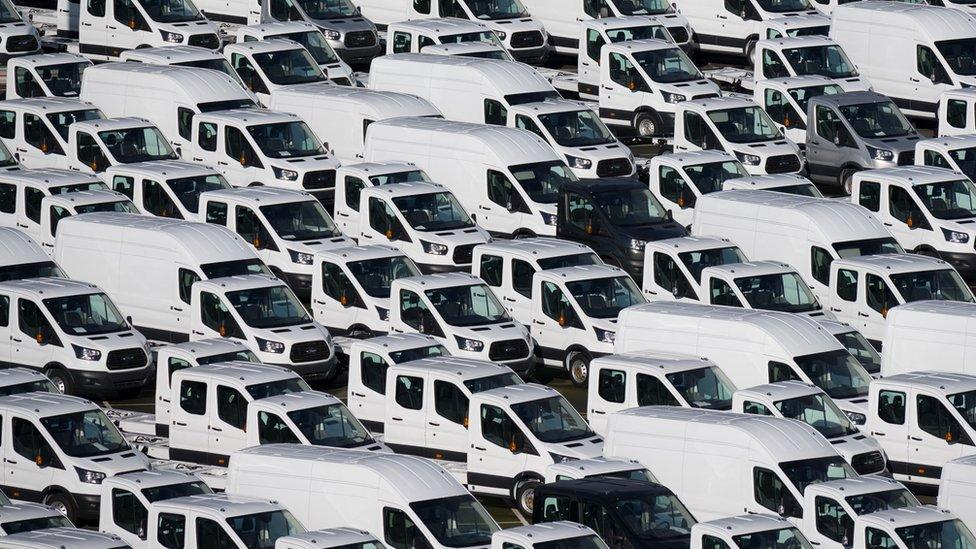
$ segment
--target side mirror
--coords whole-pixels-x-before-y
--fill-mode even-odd
[[[918,224],[914,221],[914,219],[910,214],[906,220],[906,225],[907,225],[909,229],[914,230],[918,228]]]
[[[34,459],[35,464],[40,468],[43,469],[47,468],[49,465],[49,460],[44,457],[41,453],[37,453]]]
[[[950,431],[949,431],[945,433],[944,439],[949,445],[953,445],[957,444],[952,432]]]
[[[519,454],[522,450],[522,445],[519,440],[517,436],[513,435],[509,443],[509,449],[512,454]]]
[[[346,294],[344,290],[340,295],[339,300],[340,304],[344,307],[350,307],[352,303],[347,294]]]
[[[44,346],[48,344],[48,339],[47,335],[44,330],[39,330],[35,335],[35,339],[38,344]]]

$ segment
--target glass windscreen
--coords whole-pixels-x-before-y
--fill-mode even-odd
[[[542,115],[538,115],[539,120],[556,143],[566,147],[577,147],[592,146],[611,143],[616,140],[608,128],[592,110],[581,110],[579,111],[568,111]]]
[[[610,0],[620,13],[625,16],[640,15],[657,15],[674,12],[674,9],[669,0]],[[609,13],[607,16],[613,15]]]
[[[614,508],[627,529],[639,538],[643,539],[660,541],[677,539],[689,536],[692,528],[696,521],[689,511],[677,497],[669,493],[649,494],[634,497],[628,496],[614,502]]]
[[[302,45],[311,55],[314,60],[320,65],[327,65],[340,63],[338,56],[320,31],[316,30],[291,33],[275,36],[275,38],[282,38],[294,41]]]
[[[642,25],[633,27],[606,29],[604,32],[611,43],[616,43],[635,40],[654,39],[662,40],[668,42],[674,42],[674,39],[663,25]]]
[[[465,0],[465,3],[476,19],[483,20],[488,20],[511,19],[530,16],[524,5],[518,0]]]
[[[256,362],[261,362],[251,350],[242,350],[233,352],[216,354],[207,356],[198,356],[196,359],[198,365],[204,365],[223,362],[235,361]]]
[[[52,195],[58,195],[75,192],[109,190],[109,187],[100,181],[93,181],[89,182],[49,187],[48,189]]]
[[[284,50],[255,54],[254,59],[268,79],[274,84],[283,86],[325,81],[326,77],[310,54],[303,48]]]
[[[855,357],[868,373],[873,374],[880,372],[881,366],[881,359],[880,355],[861,333],[855,330],[853,331],[835,334],[836,339],[846,348],[851,355]]]
[[[858,430],[843,412],[824,393],[817,393],[789,399],[777,401],[774,404],[784,417],[801,421],[813,427],[827,439],[831,439],[856,434]]]
[[[83,110],[59,112],[48,114],[47,118],[54,130],[56,130],[63,140],[67,141],[69,136],[69,126],[76,122],[103,119],[104,117],[100,110],[96,109],[83,109]]]
[[[839,45],[823,45],[809,47],[785,49],[783,52],[786,59],[798,76],[818,75],[836,79],[857,76],[857,72]]]
[[[447,324],[462,327],[479,326],[503,322],[511,320],[507,312],[489,288],[483,284],[474,284],[434,289],[425,291],[426,296]]]
[[[735,386],[727,376],[717,367],[711,366],[703,368],[666,374],[665,377],[679,393],[692,407],[716,410],[731,410],[733,394],[736,390]]]
[[[749,175],[739,161],[729,160],[686,166],[682,169],[701,194],[707,194],[723,190],[724,181],[745,177]]]
[[[543,542],[538,542],[533,544],[533,549],[608,549],[608,547],[598,535],[588,535],[586,536],[571,537],[553,541]]]
[[[213,190],[230,189],[229,183],[220,174],[210,174],[190,177],[171,179],[166,181],[167,185],[186,210],[196,214],[199,210],[199,205],[200,195],[204,192]]]
[[[405,256],[393,256],[374,259],[350,262],[346,266],[368,295],[375,298],[386,299],[390,297],[390,289],[393,281],[397,279],[421,275],[420,270],[412,260]]]
[[[98,409],[45,417],[41,419],[41,423],[51,437],[65,454],[72,457],[85,458],[107,455],[129,450],[129,446],[114,424],[107,418],[102,410]]]
[[[916,185],[911,187],[928,211],[937,219],[951,220],[976,217],[976,186],[968,179],[959,179],[961,180],[946,181],[928,184]]]
[[[765,11],[773,13],[783,13],[808,10],[814,9],[807,0],[756,0],[760,7]]]
[[[226,296],[243,321],[250,327],[261,329],[275,328],[307,323],[311,322],[311,319],[303,306],[288,287],[282,285],[227,292]]]
[[[833,246],[839,257],[845,259],[859,256],[884,254],[893,253],[905,253],[904,249],[892,238],[880,238],[857,241],[852,241],[834,244]]]
[[[267,158],[289,158],[304,157],[325,154],[326,152],[321,142],[318,138],[304,122],[296,121],[248,126],[247,131]]]
[[[798,313],[814,311],[821,308],[808,286],[796,272],[786,272],[764,275],[736,278],[734,282],[752,308],[759,309]]]
[[[566,282],[566,287],[586,316],[591,318],[616,319],[622,309],[630,306],[647,302],[640,290],[629,276],[621,276],[619,277],[589,279],[570,282]]]
[[[373,176],[369,176],[369,181],[375,186],[386,184],[413,182],[429,182],[430,180],[423,170],[409,170],[411,171],[396,172]]]
[[[429,232],[460,229],[473,227],[474,223],[452,193],[448,192],[438,192],[401,196],[393,199],[394,204],[410,226],[419,231]]]
[[[858,516],[884,510],[896,509],[921,505],[918,499],[909,490],[902,488],[893,490],[869,493],[846,497],[845,500],[854,512]]]
[[[43,392],[56,394],[60,392],[51,381],[44,379],[29,382],[0,386],[0,397],[21,394],[31,392]],[[3,505],[2,497],[0,497],[0,506]]]
[[[213,279],[234,276],[238,276],[256,274],[270,275],[271,273],[265,264],[259,259],[254,259],[240,260],[206,264],[201,265],[201,269],[207,279]]]
[[[150,19],[157,22],[164,23],[178,23],[201,20],[205,19],[197,8],[190,0],[139,0],[139,5],[141,5]]]
[[[699,80],[704,78],[698,69],[688,56],[679,47],[632,52],[632,56],[652,81],[659,83],[672,84]]]
[[[497,388],[506,387],[523,383],[520,377],[513,372],[499,374],[463,381],[464,386],[473,394]]]
[[[811,380],[815,384],[832,398],[841,399],[866,396],[871,377],[857,361],[845,348],[821,353],[795,357],[796,364]]]
[[[10,535],[38,530],[57,528],[72,528],[74,527],[68,518],[62,515],[54,515],[50,516],[34,518],[22,520],[18,520],[0,523],[0,527],[6,535]]]
[[[746,262],[746,258],[739,248],[734,246],[678,253],[678,257],[698,283],[701,281],[701,273],[707,267]]]
[[[976,390],[948,395],[947,399],[951,405],[956,411],[972,429],[976,429]]]
[[[310,19],[322,19],[324,20],[351,17],[359,14],[354,4],[348,0],[298,0],[299,4],[306,13]]]
[[[593,196],[604,215],[615,225],[623,227],[646,225],[661,222],[664,218],[666,211],[647,187],[597,192]]]
[[[588,437],[594,435],[584,420],[572,405],[562,396],[557,396],[538,400],[512,404],[511,409],[529,429],[538,440],[547,443],[561,443]]]
[[[732,537],[737,547],[748,548],[777,549],[813,549],[809,541],[795,528],[790,527],[777,530],[771,530],[746,534]]]
[[[302,241],[333,238],[343,235],[319,201],[315,200],[308,200],[299,202],[275,204],[260,207],[261,211],[276,234],[284,240],[289,241]]]
[[[495,34],[489,30],[482,31],[468,32],[449,35],[444,35],[440,37],[440,43],[444,44],[474,42],[483,42],[490,43],[499,47],[505,47]]]
[[[962,76],[969,76],[976,75],[976,43],[976,38],[962,38],[962,39],[938,41],[935,42],[936,47],[945,59],[950,70],[957,75]]]
[[[219,56],[219,54],[214,54],[219,57],[176,63],[173,65],[180,66],[215,70],[225,74],[243,86],[243,83],[239,75],[225,58]]]
[[[839,86],[834,84],[824,84],[826,85],[809,86],[797,88],[789,89],[789,94],[801,108],[801,113],[805,115],[807,111],[807,107],[810,99],[824,95],[830,95],[843,93],[843,89]]]
[[[444,346],[437,344],[422,347],[392,352],[389,353],[390,359],[394,364],[398,364],[415,360],[419,360],[425,358],[450,355],[449,351]]]
[[[98,137],[105,145],[109,152],[116,161],[123,164],[161,160],[172,160],[178,158],[166,139],[155,126],[128,128],[117,130],[111,130],[99,132]]]
[[[54,96],[63,97],[77,97],[80,93],[82,75],[85,69],[92,66],[92,62],[84,61],[61,64],[41,66],[37,68],[38,74],[49,90]]]
[[[130,213],[135,214],[141,213],[137,208],[129,199],[120,200],[98,203],[79,205],[74,206],[75,214],[80,214],[100,212]]]
[[[302,392],[311,390],[310,386],[301,378],[296,376],[290,378],[267,382],[252,384],[245,387],[246,391],[250,395],[252,399],[257,400],[269,397]]]
[[[0,266],[0,282],[28,279],[31,278],[43,278],[47,277],[58,278],[67,278],[64,272],[52,261],[38,262],[4,266]]]
[[[177,483],[142,489],[141,492],[148,502],[162,501],[181,497],[197,495],[212,494],[213,490],[202,481],[195,481],[193,482]]]
[[[859,136],[871,139],[897,137],[915,133],[915,130],[893,102],[888,101],[873,103],[868,103],[856,105],[848,105],[840,107],[840,112]]]
[[[945,300],[973,302],[974,298],[968,286],[953,268],[946,269],[914,272],[890,275],[890,279],[899,293],[906,302],[925,300]]]
[[[534,202],[544,204],[555,204],[558,199],[559,192],[564,183],[578,180],[568,167],[561,161],[553,161],[511,166],[508,168],[526,193]]]
[[[961,149],[950,150],[949,155],[956,164],[959,170],[972,180],[976,175],[976,148],[959,148]]]
[[[807,459],[781,463],[780,466],[786,476],[802,494],[806,487],[812,484],[857,477],[858,475],[842,457],[838,455],[825,457]]]
[[[375,442],[362,424],[351,413],[342,403],[335,404],[315,407],[288,412],[288,416],[312,445],[320,446],[346,448],[354,448]]]
[[[500,529],[482,505],[470,494],[410,503],[410,507],[439,543],[444,546],[455,548],[478,546],[488,546],[491,542],[491,534]]]
[[[905,546],[911,548],[927,548],[976,549],[976,538],[970,530],[958,519],[916,525],[894,529],[897,535]]]
[[[772,140],[781,138],[781,134],[772,120],[762,109],[756,106],[709,111],[708,116],[719,132],[727,141],[734,143],[753,143]]]
[[[550,270],[567,267],[591,265],[598,265],[603,263],[599,256],[589,251],[588,253],[574,254],[549,258],[537,259],[540,270]]]
[[[225,520],[232,530],[248,549],[274,549],[278,538],[299,534],[306,532],[305,528],[286,510],[276,510],[259,513],[231,517]]]
[[[102,293],[96,293],[44,299],[43,303],[60,328],[67,334],[88,336],[130,330],[129,326],[122,315],[107,296]]]

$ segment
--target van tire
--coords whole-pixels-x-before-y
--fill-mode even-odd
[[[940,259],[938,252],[930,247],[920,246],[911,252],[923,256],[930,257]]]
[[[845,168],[847,169],[842,170],[839,178],[839,184],[843,192],[847,195],[851,195],[853,183],[853,176],[856,172],[856,170],[849,168]]]
[[[260,187],[264,186],[264,184],[260,182],[256,182],[256,181],[248,184],[248,187]]]
[[[349,328],[349,337],[356,339],[367,339],[373,337],[373,333],[368,327],[361,325],[355,325]]]
[[[534,498],[536,489],[542,484],[538,479],[530,478],[521,481],[516,484],[514,491],[514,499],[515,507],[528,521],[533,514]]]
[[[60,491],[56,491],[48,494],[43,498],[43,503],[51,507],[65,515],[72,523],[76,523],[77,519],[77,506],[71,496]]]
[[[755,66],[755,49],[757,40],[751,38],[747,43],[744,51],[745,57],[751,68]]]
[[[652,111],[644,111],[636,114],[634,121],[634,127],[639,136],[643,138],[650,138],[659,134],[660,130],[660,118],[656,112]]]
[[[55,366],[44,369],[44,373],[63,394],[74,394],[75,384],[72,375],[65,368]]]
[[[542,363],[542,359],[540,358],[538,363],[533,367],[530,376],[533,380],[541,384],[546,385],[554,379],[553,372],[549,367]]]
[[[587,387],[589,368],[591,357],[586,351],[578,350],[572,350],[568,352],[564,361],[564,365],[574,386],[583,388]]]

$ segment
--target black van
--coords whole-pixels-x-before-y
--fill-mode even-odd
[[[697,521],[674,494],[664,486],[646,481],[620,478],[586,478],[578,480],[567,480],[538,486],[535,491],[532,524],[568,520],[586,525],[598,533],[611,549],[676,549],[689,547],[691,528]]]
[[[674,220],[648,189],[648,185],[633,178],[605,178],[565,182],[560,190],[557,217],[557,236],[588,245],[607,263],[619,266],[627,271],[639,285],[642,281],[644,257],[644,246],[646,242],[688,235],[686,229]]]

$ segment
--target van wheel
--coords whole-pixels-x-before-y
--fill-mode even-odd
[[[750,40],[747,44],[745,50],[745,56],[751,68],[755,65],[755,48],[757,41],[755,40]]]
[[[248,184],[248,187],[260,187],[264,186],[264,184],[260,182],[252,182]]]
[[[53,508],[68,518],[74,524],[77,519],[77,512],[75,504],[71,497],[61,492],[55,492],[47,495],[44,499],[43,503]]]
[[[591,360],[590,356],[585,351],[572,351],[567,354],[565,361],[565,366],[572,382],[577,387],[587,387],[589,365]]]
[[[532,369],[530,376],[533,380],[541,384],[545,385],[553,380],[553,373],[551,369],[542,363],[540,358],[540,361]]]
[[[640,137],[645,138],[650,138],[658,135],[660,129],[659,126],[659,118],[656,113],[650,112],[641,112],[635,118],[634,125],[636,130]]]
[[[940,258],[938,252],[930,248],[916,248],[913,253],[924,256],[936,258]]]
[[[855,174],[855,170],[849,168],[842,170],[839,180],[844,193],[847,195],[851,195],[852,191],[853,179],[853,175]]]
[[[57,389],[63,394],[74,394],[74,382],[70,373],[66,370],[62,368],[50,368],[43,373],[50,379]]]
[[[535,479],[529,479],[522,481],[516,485],[514,501],[517,509],[526,517],[531,517],[533,513],[535,491],[542,483]]]

